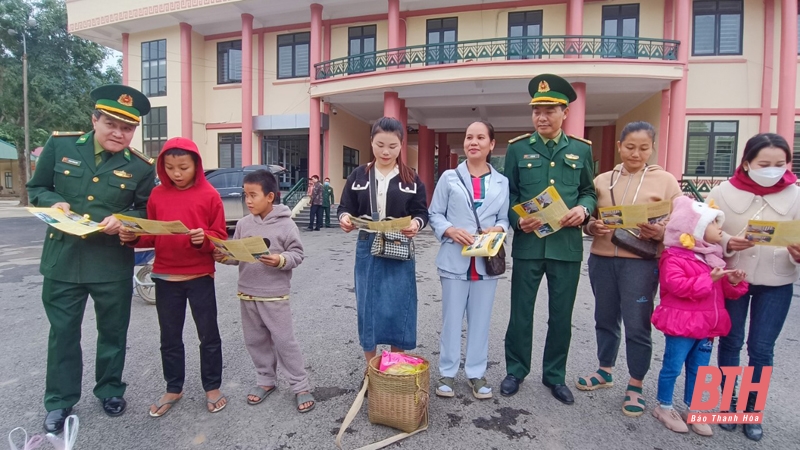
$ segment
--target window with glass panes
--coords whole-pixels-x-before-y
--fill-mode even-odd
[[[226,133],[218,135],[218,168],[242,168],[242,138],[241,133]]]
[[[278,63],[277,78],[281,79],[286,78],[309,77],[310,55],[310,32],[299,33],[283,35],[278,36]]]
[[[792,168],[793,173],[800,176],[800,122],[795,122],[794,143],[793,147]]]
[[[602,13],[602,36],[627,37],[637,38],[639,34],[639,4],[628,4],[626,5],[617,5],[603,6]],[[603,57],[609,57],[636,58],[638,53],[637,44],[637,40],[633,39],[629,40],[625,39],[604,39],[602,42],[602,51]]]
[[[426,26],[427,34],[426,42],[427,46],[426,64],[431,65],[455,63],[457,59],[457,45],[454,44],[457,40],[458,17],[449,18],[429,19]]]
[[[375,57],[374,53],[376,49],[376,25],[352,27],[348,29],[349,44],[348,51],[349,58],[348,67],[348,73],[358,73],[371,71],[375,71]]]
[[[507,59],[511,60],[530,59],[537,59],[541,57],[541,42],[543,11],[537,10],[535,11],[513,12],[508,12],[508,37],[517,39],[509,40],[508,49],[508,55]]]
[[[692,54],[696,56],[731,55],[742,55],[743,25],[743,0],[695,0],[693,4],[693,39]]]
[[[222,84],[241,83],[242,79],[242,44],[241,40],[230,41],[217,43],[217,84]]]
[[[686,154],[686,165],[684,173],[688,175],[701,176],[732,176],[735,168],[735,156],[737,147],[738,127],[738,121],[689,121]]]
[[[344,146],[343,149],[343,178],[346,179],[359,165],[359,151],[350,147]]]
[[[165,96],[167,93],[167,60],[166,39],[144,42],[141,44],[142,84],[142,91],[147,97]]]
[[[147,155],[156,158],[164,144],[168,138],[167,123],[167,107],[153,107],[148,114],[142,117],[143,152]]]
[[[4,178],[5,188],[9,189],[13,189],[13,181],[12,172],[8,171],[4,173]]]

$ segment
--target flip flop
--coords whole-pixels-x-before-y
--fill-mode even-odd
[[[214,406],[220,401],[227,398],[223,395],[220,395],[220,397],[213,401],[207,399],[207,404],[211,404],[214,408],[213,410],[207,409],[210,413],[216,413],[222,410],[227,406],[227,402],[221,406],[219,407]]]
[[[264,400],[277,389],[274,385],[269,389],[265,389],[260,386],[254,386],[248,394],[247,403],[250,405],[257,405],[264,401]],[[257,397],[260,399],[257,401],[252,401],[248,398],[251,396]]]
[[[297,409],[299,413],[305,413],[309,412],[315,408],[316,404],[315,399],[311,393],[304,393],[302,394],[297,394],[296,399]],[[310,401],[312,404],[311,406],[305,409],[300,409],[301,405]]]
[[[159,398],[155,403],[156,408],[156,412],[149,411],[149,416],[156,418],[161,417],[168,413],[172,408],[182,397],[182,396],[174,400],[168,401],[162,403]],[[166,410],[160,413],[161,408],[168,405],[170,406]]]

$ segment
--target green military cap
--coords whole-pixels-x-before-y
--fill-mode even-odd
[[[567,105],[577,99],[577,95],[569,82],[559,76],[551,74],[542,74],[535,77],[529,82],[528,89],[531,98],[530,105],[534,106],[539,105],[546,106]]]
[[[139,125],[141,116],[145,115],[149,112],[151,107],[148,98],[141,92],[132,87],[116,84],[110,84],[96,88],[91,92],[91,96],[95,103],[95,109],[106,115],[129,124]]]

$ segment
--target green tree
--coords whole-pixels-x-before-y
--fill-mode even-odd
[[[67,14],[64,0],[3,0],[0,4],[0,138],[14,143],[17,148],[19,165],[20,205],[28,205],[27,192],[24,187],[27,180],[24,153],[24,128],[22,63],[23,47],[20,33],[25,33],[27,43],[29,120],[31,149],[43,145],[53,130],[78,131],[88,131],[91,127],[91,104],[90,91],[96,87],[109,83],[120,83],[120,67],[109,67],[105,65],[110,50],[103,46],[67,33]],[[29,18],[35,20],[36,26],[27,26]],[[16,35],[8,34],[9,29],[17,31]]]

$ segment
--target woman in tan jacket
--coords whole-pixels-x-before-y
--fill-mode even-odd
[[[732,327],[727,337],[721,337],[718,353],[718,364],[722,367],[740,365],[740,354],[745,338],[745,323],[749,312],[750,324],[747,336],[748,366],[754,366],[753,382],[760,381],[762,367],[773,365],[774,346],[788,313],[793,293],[793,284],[800,276],[800,243],[787,246],[756,245],[744,237],[748,220],[777,221],[800,220],[800,188],[795,184],[798,178],[787,169],[791,159],[791,150],[786,140],[777,134],[763,133],[752,137],[746,144],[742,161],[731,179],[712,189],[707,200],[713,200],[725,214],[722,245],[724,249],[728,268],[743,270],[750,285],[747,294],[737,300],[726,300],[726,308],[731,318]],[[743,425],[743,431],[750,440],[761,440],[763,428],[758,424]],[[756,395],[748,396],[745,412],[754,412]],[[736,428],[736,424],[722,424],[721,428],[731,431]],[[734,396],[731,411],[736,410],[737,400]]]
[[[626,353],[630,378],[626,390],[622,410],[626,416],[637,417],[644,413],[645,405],[642,389],[643,380],[650,366],[652,349],[650,320],[658,282],[658,255],[650,259],[645,259],[616,245],[612,238],[615,231],[608,228],[601,219],[592,218],[584,228],[584,232],[593,238],[588,264],[590,280],[595,298],[595,318],[599,369],[591,375],[579,378],[576,383],[578,390],[589,391],[613,386],[612,370],[615,365],[620,344],[621,322],[625,324]],[[594,180],[598,201],[598,208],[620,205],[644,204],[671,200],[681,195],[679,184],[673,176],[658,166],[646,164],[653,152],[655,133],[653,126],[646,122],[634,122],[624,126],[617,147],[622,162],[609,172],[601,174]],[[641,240],[662,242],[666,220],[652,224],[643,223],[633,230]],[[620,229],[616,233],[629,233]]]

